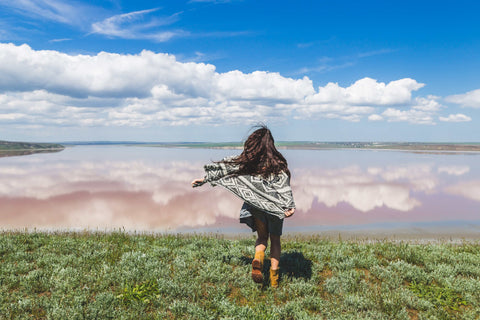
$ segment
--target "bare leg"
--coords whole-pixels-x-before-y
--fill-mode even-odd
[[[270,249],[271,265],[271,269],[276,270],[279,268],[279,262],[281,254],[281,245],[280,236],[270,234],[271,250]]]
[[[265,251],[268,245],[268,235],[269,237],[268,231],[265,224],[260,220],[256,218],[254,218],[255,225],[257,230],[257,238],[255,247],[255,251]]]
[[[263,269],[264,253],[267,247],[268,241],[268,232],[265,224],[258,219],[254,218],[255,225],[257,229],[257,239],[255,247],[255,256],[252,262],[252,278],[254,282],[259,283],[263,283]]]

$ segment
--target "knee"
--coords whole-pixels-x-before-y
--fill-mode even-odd
[[[264,234],[258,234],[258,238],[257,236],[259,242],[266,244],[268,241],[268,233]]]

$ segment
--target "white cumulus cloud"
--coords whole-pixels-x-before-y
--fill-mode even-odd
[[[434,96],[429,96],[425,98],[421,97],[417,97],[413,102],[414,102],[410,109],[389,108],[382,113],[381,116],[386,119],[390,122],[407,122],[417,124],[421,124],[432,125],[436,124],[434,120],[434,117],[443,106],[437,102],[438,97]]]
[[[425,85],[413,79],[407,78],[384,83],[370,78],[363,78],[346,87],[331,82],[315,91],[313,83],[308,77],[297,79],[286,77],[274,72],[258,71],[246,73],[237,70],[219,73],[214,65],[194,62],[180,62],[172,55],[144,50],[138,54],[120,54],[101,52],[95,55],[72,55],[50,50],[35,50],[28,46],[0,43],[0,121],[2,125],[9,124],[16,127],[69,126],[121,126],[142,127],[158,125],[185,125],[250,124],[263,120],[284,121],[290,118],[303,119],[334,118],[357,122],[367,117],[371,121],[406,121],[419,124],[433,124],[437,114],[443,107],[434,96],[412,98],[412,93]],[[111,21],[110,32],[114,36],[117,24],[129,17],[124,16]],[[145,14],[149,12],[139,12],[132,15]]]
[[[369,116],[368,119],[368,120],[373,121],[379,121],[383,120],[383,117],[377,114],[373,114]]]
[[[475,90],[464,93],[465,94],[452,95],[445,98],[446,101],[461,105],[461,106],[475,108],[480,108],[480,89]]]
[[[421,88],[425,85],[418,83],[413,79],[407,78],[391,82],[386,84],[367,77],[357,81],[349,87],[343,88],[335,83],[329,83],[324,87],[320,87],[317,93],[308,98],[308,102],[313,104],[332,103],[337,103],[341,101],[349,105],[363,106],[382,105],[402,104],[410,102],[412,92]]]
[[[467,116],[463,114],[451,114],[447,117],[439,117],[439,120],[445,122],[467,122],[472,120],[471,117]]]
[[[395,106],[401,104],[410,104],[412,99],[412,92],[421,88],[425,85],[420,83],[412,79],[408,78],[392,81],[387,84],[367,77],[359,80],[347,87],[342,87],[335,83],[328,83],[325,87],[320,87],[316,93],[306,96],[305,100],[298,108],[299,118],[325,117],[326,118],[338,118],[350,121],[359,121],[363,116],[372,114],[376,111],[376,107]],[[376,120],[382,120],[377,116],[372,118]]]

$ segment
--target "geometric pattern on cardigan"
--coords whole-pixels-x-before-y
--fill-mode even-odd
[[[220,163],[211,163],[204,166],[206,173],[204,182],[210,182],[212,186],[220,185],[228,190],[249,204],[261,210],[274,215],[282,219],[285,217],[284,212],[288,209],[295,208],[295,205],[288,175],[284,172],[273,175],[266,179],[260,176],[243,175],[237,176],[233,175],[239,167],[226,163],[222,162]],[[245,212],[241,211],[241,218],[245,218]]]

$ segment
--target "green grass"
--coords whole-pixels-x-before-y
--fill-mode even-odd
[[[252,258],[254,239],[225,240],[214,236],[130,235],[123,233],[4,233],[0,234],[0,319],[376,319],[480,319],[480,243],[450,244],[418,244],[383,242],[376,243],[331,241],[308,237],[284,239],[281,263],[281,280],[279,289],[271,289],[266,281],[263,285],[254,284],[250,278],[250,265]]]
[[[18,142],[14,142],[4,141],[0,140],[0,151],[14,151],[37,150],[61,150],[65,148],[63,145],[50,143],[40,143]]]

